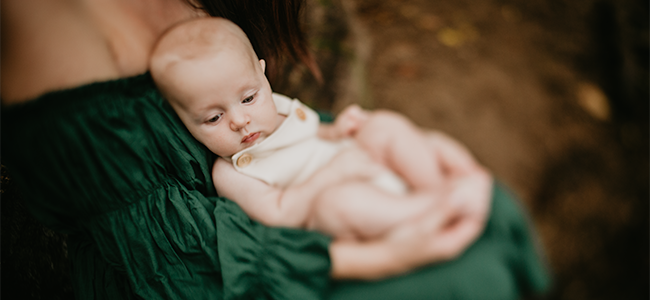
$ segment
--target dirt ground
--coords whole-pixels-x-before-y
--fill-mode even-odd
[[[480,161],[520,196],[536,227],[554,277],[555,287],[542,299],[649,299],[649,223],[648,42],[648,1],[562,0],[550,1],[530,0],[438,1],[414,0],[321,0],[308,2],[305,19],[311,43],[324,75],[324,84],[318,85],[304,68],[290,69],[272,84],[275,90],[301,99],[318,109],[338,111],[350,103],[358,103],[367,108],[387,108],[401,112],[422,126],[444,131],[467,145]],[[21,204],[4,196],[18,194],[7,180],[3,168],[2,235],[2,276],[3,294],[19,291],[24,299],[69,299],[71,295],[67,273],[64,237],[39,226],[23,213]]]

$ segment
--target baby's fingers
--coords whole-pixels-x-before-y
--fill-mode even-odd
[[[364,111],[360,106],[356,105],[350,105],[340,113],[335,122],[336,126],[345,136],[349,136],[354,135],[368,118],[368,112]]]
[[[340,114],[340,116],[349,117],[354,119],[361,120],[365,118],[367,118],[367,114],[360,106],[356,104],[352,104],[344,109]]]

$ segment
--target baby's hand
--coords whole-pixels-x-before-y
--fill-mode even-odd
[[[366,152],[355,146],[347,149],[343,150],[335,156],[325,168],[327,168],[337,176],[339,182],[354,180],[368,180],[385,171],[385,167],[371,158]]]
[[[362,125],[368,118],[368,112],[364,111],[359,105],[353,104],[344,109],[337,117],[334,123],[334,126],[337,132],[343,137],[349,137],[355,134]]]

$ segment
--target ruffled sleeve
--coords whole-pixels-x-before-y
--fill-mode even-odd
[[[224,299],[322,299],[329,284],[330,263],[328,249],[330,238],[315,232],[286,228],[270,228],[248,218],[236,203],[221,197],[214,212],[217,231],[219,256],[223,277]]]

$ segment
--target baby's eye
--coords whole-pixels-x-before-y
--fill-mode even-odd
[[[220,118],[221,118],[222,114],[222,113],[219,114],[211,118],[206,122],[211,123],[217,122]]]
[[[251,103],[254,99],[254,95],[252,95],[248,97],[243,100],[242,99],[242,103],[247,104],[247,103]]]

